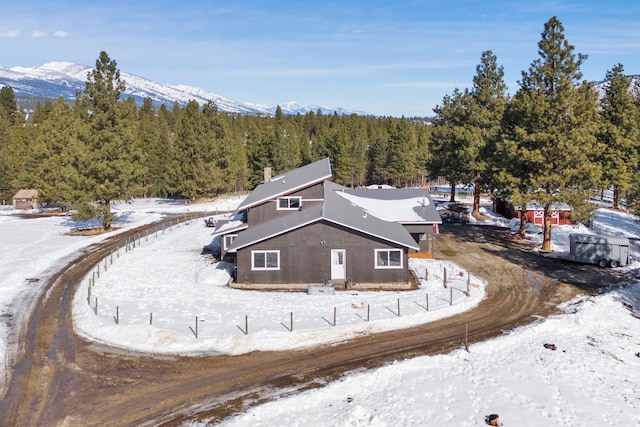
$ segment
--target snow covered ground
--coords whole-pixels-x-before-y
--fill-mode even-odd
[[[232,426],[315,425],[350,426],[413,426],[424,425],[469,426],[484,424],[484,416],[497,412],[506,426],[598,426],[603,425],[640,426],[640,320],[633,315],[640,311],[640,284],[634,282],[597,297],[581,297],[565,305],[565,314],[546,319],[498,338],[446,355],[401,361],[379,369],[349,376],[326,387],[260,406],[224,424]],[[202,248],[215,244],[201,218],[139,240],[134,249],[106,259],[88,299],[89,276],[82,284],[74,302],[74,319],[79,333],[96,340],[130,348],[161,353],[214,353],[237,354],[255,350],[281,350],[341,340],[363,332],[374,332],[423,323],[467,309],[477,304],[484,296],[484,279],[470,276],[470,297],[465,296],[468,277],[459,267],[442,261],[412,261],[412,267],[421,279],[420,290],[407,292],[339,292],[334,295],[308,295],[304,293],[239,291],[222,286],[228,278],[228,265],[214,264]],[[0,338],[1,370],[6,368],[10,327],[47,276],[79,250],[108,236],[78,237],[63,234],[78,226],[68,217],[25,219],[0,210]],[[240,198],[202,205],[175,205],[154,199],[116,205],[120,220],[113,224],[123,230],[155,221],[167,213],[228,210],[238,205]],[[632,216],[601,209],[595,223],[606,232],[640,238],[640,227]],[[553,230],[554,250],[566,251],[568,232],[589,232],[583,227],[563,227]],[[487,222],[509,226],[506,220],[495,216]],[[442,282],[446,266],[449,287],[445,289]],[[530,233],[531,240],[538,241],[541,236]],[[552,342],[557,350],[543,347]],[[627,269],[638,269],[637,261]],[[99,302],[96,315],[95,297]]]
[[[227,288],[231,266],[224,263],[213,263],[211,255],[202,252],[204,247],[217,245],[201,220],[197,220],[138,241],[136,248],[106,260],[107,272],[102,262],[100,277],[96,279],[89,298],[89,283],[97,269],[83,283],[74,300],[74,320],[79,333],[92,339],[124,347],[159,353],[192,353],[197,352],[237,354],[258,350],[264,351],[297,348],[342,340],[368,333],[416,325],[466,310],[475,305],[484,297],[484,280],[467,274],[460,267],[445,261],[411,259],[410,264],[420,281],[420,289],[415,291],[377,292],[338,291],[333,295],[309,295],[304,292],[262,292]],[[443,286],[446,268],[447,287]],[[97,297],[98,301],[97,315],[95,310]]]

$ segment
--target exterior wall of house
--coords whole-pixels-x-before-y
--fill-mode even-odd
[[[252,226],[266,222],[280,216],[286,215],[292,212],[289,210],[278,210],[277,199],[273,199],[262,204],[248,209],[247,215],[247,219],[249,226]],[[302,197],[302,207],[308,206],[311,204],[321,203],[324,197],[323,183],[322,182],[286,195],[285,197]]]
[[[419,253],[422,254],[432,256],[435,249],[435,234],[432,224],[404,224],[404,226],[414,239],[420,248]],[[412,250],[411,252],[417,252]]]
[[[387,242],[326,222],[318,222],[246,248],[238,250],[236,259],[237,267],[236,281],[240,284],[321,284],[331,279],[331,249],[345,249],[345,258],[346,280],[355,283],[405,283],[409,281],[407,248],[391,245]],[[280,250],[280,270],[270,270],[256,271],[252,270],[252,250]],[[375,269],[375,249],[402,249],[402,268],[382,269]]]

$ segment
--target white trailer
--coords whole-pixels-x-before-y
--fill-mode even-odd
[[[585,263],[596,264],[602,267],[615,267],[628,265],[630,261],[629,250],[629,240],[625,237],[605,235],[597,235],[573,233],[569,235],[569,260]]]

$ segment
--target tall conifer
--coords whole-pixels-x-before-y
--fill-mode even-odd
[[[621,195],[630,189],[638,177],[636,174],[639,166],[640,144],[640,114],[635,102],[632,90],[632,78],[624,75],[624,69],[622,64],[618,64],[606,73],[607,86],[601,104],[600,112],[603,124],[602,129],[598,136],[600,141],[604,146],[604,151],[602,156],[603,174],[604,181],[613,188],[613,208],[618,209]]]
[[[543,251],[551,251],[551,217],[555,202],[566,202],[578,208],[588,197],[588,191],[600,172],[594,160],[598,150],[595,136],[597,128],[597,97],[592,84],[581,80],[580,66],[587,58],[583,54],[575,55],[573,46],[568,43],[564,35],[564,28],[556,17],[552,17],[544,26],[541,40],[538,44],[539,57],[533,61],[528,71],[522,73],[522,80],[512,102],[513,121],[510,136],[516,142],[519,161],[523,166],[522,170],[524,182],[530,182],[536,199],[544,205]]]

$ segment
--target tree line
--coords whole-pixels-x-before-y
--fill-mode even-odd
[[[497,197],[507,198],[522,208],[521,218],[527,203],[535,200],[544,206],[543,251],[551,250],[551,220],[554,203],[568,203],[572,208],[572,221],[586,221],[596,207],[589,202],[593,189],[613,189],[613,208],[617,209],[622,199],[631,210],[637,213],[640,188],[640,89],[629,76],[625,76],[622,64],[617,64],[607,73],[604,93],[601,100],[593,82],[584,81],[580,68],[588,56],[574,52],[574,47],[566,40],[563,24],[554,16],[545,24],[538,46],[538,56],[522,74],[515,95],[507,96],[503,67],[498,65],[496,56],[490,51],[483,52],[470,89],[458,90],[444,97],[442,104],[436,108],[430,143],[430,172],[447,178],[452,184],[471,183],[475,186],[473,214],[478,215],[480,192],[490,190]],[[520,234],[524,235],[525,221],[521,221]]]
[[[278,108],[274,116],[236,115],[220,112],[212,102],[201,105],[194,101],[156,108],[149,97],[138,106],[133,98],[121,99],[126,83],[121,79],[117,64],[106,52],[101,52],[93,70],[88,74],[85,90],[77,95],[73,105],[63,99],[39,102],[28,118],[19,111],[12,87],[0,89],[0,199],[9,201],[19,188],[38,188],[40,202],[54,206],[72,206],[85,216],[102,215],[107,229],[110,224],[110,201],[137,197],[174,197],[195,200],[253,188],[263,179],[264,168],[269,165],[275,175],[326,157],[331,158],[335,182],[353,187],[371,183],[399,185],[421,185],[425,179],[430,129],[422,120],[402,118],[313,113],[286,115]]]
[[[139,107],[132,98],[120,99],[125,87],[115,60],[102,51],[88,76],[85,89],[71,105],[63,99],[39,103],[27,119],[18,110],[12,88],[0,89],[0,198],[8,201],[19,188],[37,188],[41,202],[61,206],[72,205],[85,216],[102,215],[107,229],[111,222],[110,201],[139,197],[182,197],[194,200],[252,188],[262,180],[265,165],[278,174],[325,157],[330,157],[336,183],[354,187],[367,184],[424,185],[428,178],[443,177],[452,184],[471,184],[474,188],[473,214],[478,217],[480,193],[489,191],[523,206],[533,199],[545,205],[544,250],[550,249],[551,215],[554,202],[564,202],[573,206],[573,220],[587,220],[594,207],[588,203],[590,190],[612,188],[614,209],[624,199],[631,208],[638,206],[640,162],[640,92],[619,63],[606,73],[606,93],[600,100],[592,82],[583,81],[580,67],[587,57],[576,53],[566,39],[561,22],[554,16],[544,26],[537,57],[523,74],[514,96],[508,96],[502,67],[491,50],[483,52],[470,87],[445,96],[431,118],[401,118],[313,113],[284,115],[279,108],[273,117],[221,113],[213,102],[155,107],[148,98]]]

